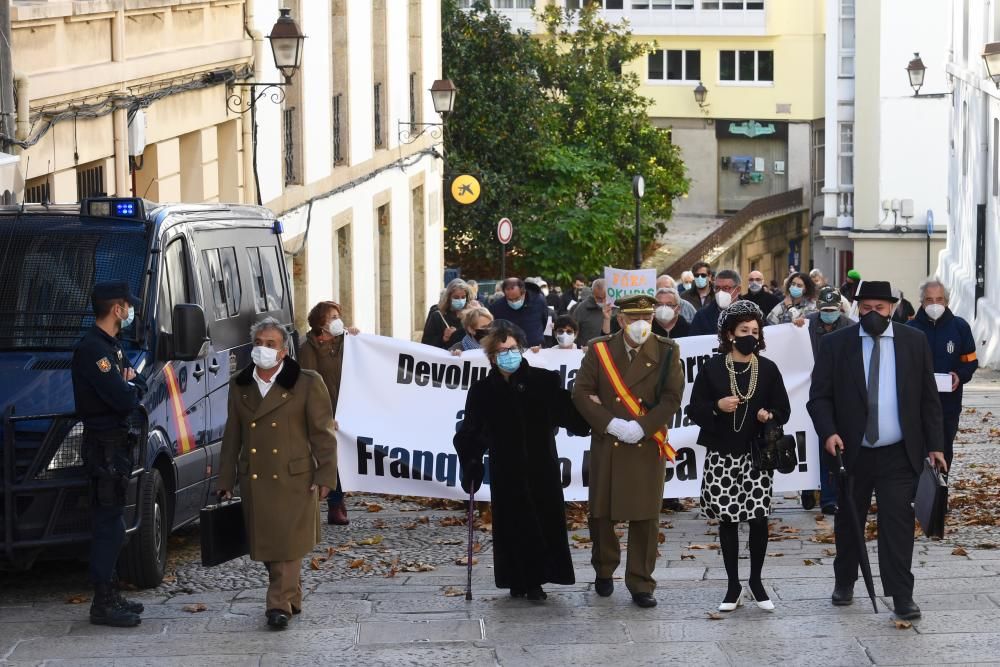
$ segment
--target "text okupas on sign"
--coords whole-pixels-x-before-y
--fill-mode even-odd
[[[451,440],[463,419],[467,388],[490,371],[482,351],[468,351],[457,357],[444,350],[406,341],[363,334],[346,338],[341,393],[338,403],[338,466],[345,490],[456,499],[466,497],[460,486],[460,468]],[[788,325],[767,327],[767,356],[776,362],[782,371],[792,407],[792,416],[784,432],[796,435],[800,464],[791,474],[776,476],[776,492],[819,487],[818,441],[805,408],[808,395],[812,356],[807,330]],[[699,429],[683,415],[696,374],[718,345],[714,335],[679,339],[686,382],[682,406],[668,425],[670,444],[678,451],[675,463],[668,464],[665,497],[692,497],[699,496],[705,451],[695,443]],[[566,500],[586,500],[587,494],[590,437],[574,437],[560,429],[556,437]],[[547,349],[535,354],[527,351],[525,358],[534,366],[557,371],[565,389],[572,391],[583,354],[580,350]],[[487,477],[476,497],[489,498],[488,458]]]

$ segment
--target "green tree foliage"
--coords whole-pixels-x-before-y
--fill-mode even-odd
[[[495,276],[499,269],[499,246],[494,237],[496,221],[505,215],[515,222],[515,234],[507,261],[508,275],[539,275],[565,284],[575,272],[598,273],[604,265],[631,266],[633,249],[634,203],[631,192],[632,175],[642,173],[646,181],[642,236],[643,245],[649,244],[670,216],[673,199],[688,190],[683,165],[668,133],[651,126],[646,112],[652,102],[637,93],[639,82],[635,74],[621,74],[620,64],[643,57],[649,47],[632,41],[626,26],[605,23],[592,6],[574,13],[548,6],[541,16],[546,32],[538,37],[511,32],[507,21],[481,2],[472,11],[460,11],[453,0],[445,0],[442,7],[444,72],[461,90],[445,133],[447,181],[461,173],[475,174],[483,186],[481,198],[471,206],[458,205],[446,191],[446,260],[461,265],[466,275]]]

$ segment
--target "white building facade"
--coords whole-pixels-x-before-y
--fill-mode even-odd
[[[947,129],[950,94],[945,68],[951,39],[942,27],[951,23],[949,3],[936,0],[828,0],[826,7],[826,97],[823,188],[824,210],[821,226],[814,228],[814,261],[831,283],[841,284],[850,268],[858,269],[863,279],[888,280],[914,302],[918,284],[929,274],[934,274],[950,220],[947,193],[948,154]],[[916,96],[904,69],[917,51],[926,67],[924,84]]]
[[[1000,171],[1000,94],[997,87],[989,77],[981,56],[987,43],[1000,42],[1000,8],[995,0],[955,0],[951,5],[951,60],[946,66],[955,86],[950,110],[948,196],[951,212],[948,228],[947,246],[940,255],[939,275],[951,290],[951,309],[972,324],[981,365],[1000,368],[1000,275]]]

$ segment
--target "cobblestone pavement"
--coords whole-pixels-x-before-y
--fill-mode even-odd
[[[858,585],[859,599],[850,607],[832,607],[832,522],[816,511],[804,512],[795,498],[778,498],[764,582],[778,608],[774,614],[746,606],[727,616],[713,613],[726,588],[715,530],[692,509],[661,516],[663,539],[657,571],[659,606],[648,611],[634,607],[619,577],[613,597],[600,599],[593,591],[587,534],[581,508],[569,511],[577,585],[548,587],[549,599],[544,604],[511,599],[493,587],[489,533],[476,531],[481,546],[474,569],[472,602],[464,600],[465,568],[455,562],[465,554],[464,510],[438,502],[356,496],[349,497],[350,527],[325,527],[325,538],[304,568],[305,608],[285,633],[268,632],[263,619],[264,576],[261,565],[242,560],[207,570],[198,565],[196,526],[172,537],[170,575],[160,588],[134,594],[147,605],[140,628],[122,630],[94,627],[85,622],[89,600],[84,567],[77,564],[41,565],[27,574],[0,574],[0,664],[145,665],[485,665],[644,664],[730,665],[783,664],[841,665],[1000,664],[1000,481],[1000,374],[981,371],[967,392],[952,481],[953,511],[945,540],[933,542],[918,536],[914,555],[915,597],[925,614],[911,625],[893,622],[890,600],[879,597],[877,616]],[[870,542],[877,591],[881,591],[874,542]]]

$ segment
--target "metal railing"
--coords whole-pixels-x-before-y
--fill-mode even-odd
[[[677,277],[683,270],[689,270],[694,263],[703,259],[715,248],[719,247],[734,236],[746,225],[756,218],[771,217],[782,212],[803,207],[803,188],[796,189],[756,199],[735,214],[690,250],[676,260],[664,272]]]

